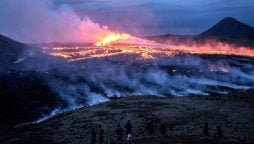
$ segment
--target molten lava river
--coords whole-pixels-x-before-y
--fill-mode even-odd
[[[120,33],[110,33],[100,37],[95,44],[62,44],[48,45],[44,50],[51,55],[64,58],[76,68],[68,70],[70,81],[64,80],[55,81],[54,84],[61,90],[60,94],[64,94],[76,99],[86,96],[92,104],[103,101],[109,97],[114,96],[145,95],[174,96],[201,95],[208,95],[212,93],[226,94],[232,90],[237,89],[249,89],[254,88],[254,49],[246,47],[238,47],[218,42],[207,42],[206,44],[178,45],[172,45],[162,44],[132,36],[128,34]]]

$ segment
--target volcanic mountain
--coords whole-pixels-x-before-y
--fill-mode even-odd
[[[200,36],[211,37],[254,37],[254,29],[253,27],[239,21],[233,18],[229,17],[223,19],[222,20],[212,27],[204,32],[200,34]]]

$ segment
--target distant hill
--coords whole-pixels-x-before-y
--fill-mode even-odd
[[[195,44],[197,43],[202,44],[208,42],[206,41],[215,40],[241,46],[254,47],[254,28],[237,20],[233,18],[229,17],[225,18],[209,29],[205,31],[198,35],[176,35],[170,34],[160,35],[143,37],[149,40],[152,40],[161,43],[171,44],[175,45],[182,44]]]
[[[254,28],[233,18],[229,17],[223,19],[222,20],[212,27],[204,32],[200,34],[200,36],[217,37],[254,37]]]
[[[22,55],[22,52],[26,49],[24,44],[21,43],[4,36],[0,34],[0,64],[1,62],[0,69],[0,73],[3,68],[9,67],[9,66],[11,63],[16,61],[18,57]]]

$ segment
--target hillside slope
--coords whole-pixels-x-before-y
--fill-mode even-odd
[[[0,137],[0,141],[12,144],[31,142],[36,141],[36,139],[40,139],[42,144],[46,142],[63,144],[68,143],[78,144],[82,143],[86,144],[90,143],[90,131],[92,127],[102,124],[106,131],[106,138],[113,139],[115,134],[114,130],[119,122],[123,127],[127,120],[131,120],[134,127],[133,130],[133,140],[129,143],[144,144],[150,143],[155,144],[162,143],[166,144],[171,143],[235,143],[253,143],[254,123],[254,104],[254,93],[253,89],[248,91],[240,91],[229,94],[230,95],[204,96],[176,97],[168,98],[148,96],[132,97],[125,97],[113,100],[90,107],[84,108],[63,113],[37,124],[20,125],[13,130],[15,131],[10,131],[10,135],[4,137]],[[163,138],[159,135],[159,127],[163,122],[168,128],[168,136]],[[150,121],[154,121],[155,135],[152,135],[145,131],[146,126]],[[202,128],[205,122],[209,122],[209,137],[204,137]],[[216,137],[216,126],[221,126],[224,134],[223,138]]]
[[[43,54],[38,48],[25,44],[16,41],[2,35],[0,35],[0,134],[5,131],[3,129],[7,128],[18,123],[30,121],[38,119],[43,113],[48,113],[55,107],[64,103],[57,95],[57,94],[52,91],[46,83],[44,77],[48,75],[46,68],[44,72],[42,67],[47,67],[50,60],[55,59],[50,56]]]
[[[7,68],[21,56],[22,56],[23,52],[26,50],[25,46],[26,45],[11,39],[2,35],[0,35],[0,64],[1,62],[0,68],[0,72]]]

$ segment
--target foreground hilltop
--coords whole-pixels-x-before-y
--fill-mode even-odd
[[[3,143],[13,144],[22,143],[59,143],[63,144],[71,143],[75,144],[86,143],[90,143],[90,131],[92,127],[101,124],[106,130],[106,138],[113,138],[116,125],[120,123],[123,127],[126,122],[129,118],[131,120],[134,127],[133,132],[133,139],[132,143],[139,144],[145,144],[149,143],[154,144],[165,143],[202,143],[206,142],[213,143],[254,143],[253,133],[254,135],[254,96],[254,90],[248,90],[246,91],[239,91],[227,95],[201,96],[177,97],[166,98],[162,97],[148,96],[126,97],[113,99],[107,102],[96,105],[67,112],[57,115],[45,121],[34,124],[26,124],[18,126],[4,136],[0,137],[0,142]],[[155,136],[152,136],[145,131],[146,124],[152,120],[155,122],[156,126],[155,131]],[[159,134],[159,126],[164,122],[168,128],[168,132],[169,136],[162,138]],[[210,135],[208,138],[204,138],[202,128],[205,122],[209,122],[209,131]],[[216,136],[216,126],[221,126],[225,137],[218,139]]]

